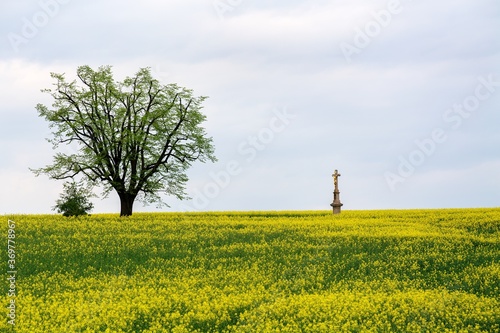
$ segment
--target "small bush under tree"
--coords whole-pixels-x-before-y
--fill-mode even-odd
[[[87,188],[81,184],[74,182],[68,183],[68,182],[63,185],[64,187],[63,192],[60,197],[56,202],[56,206],[52,208],[67,217],[72,216],[88,215],[94,206],[89,198],[94,196],[94,195],[89,188]]]

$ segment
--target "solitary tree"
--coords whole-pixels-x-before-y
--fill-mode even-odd
[[[55,80],[54,88],[41,90],[51,95],[54,101],[51,108],[41,104],[36,106],[39,115],[49,122],[53,137],[49,140],[55,149],[65,144],[75,147],[73,153],[56,152],[52,165],[33,170],[36,175],[46,174],[53,179],[68,179],[79,175],[90,184],[104,186],[104,196],[115,190],[121,201],[120,216],[131,216],[135,199],[148,203],[156,202],[162,204],[160,192],[186,200],[185,185],[187,181],[186,170],[196,161],[216,161],[212,139],[206,136],[202,123],[207,118],[200,112],[205,96],[194,97],[191,90],[173,84],[163,85],[152,76],[149,68],[140,69],[135,76],[126,78],[123,82],[114,82],[111,66],[104,66],[95,71],[88,66],[82,66],[77,69],[77,80],[68,82],[63,74],[50,73]]]

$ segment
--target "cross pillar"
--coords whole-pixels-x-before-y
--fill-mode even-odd
[[[331,205],[333,209],[333,214],[340,214],[341,212],[341,206],[343,205],[340,201],[340,193],[338,187],[338,177],[342,175],[338,173],[338,170],[335,170],[332,176],[334,181],[334,193],[333,191],[334,196],[333,201]]]

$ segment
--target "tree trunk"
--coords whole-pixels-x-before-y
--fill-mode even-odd
[[[137,196],[129,193],[118,193],[120,199],[121,207],[120,216],[122,217],[127,216],[131,216],[133,212],[133,204],[136,197]]]

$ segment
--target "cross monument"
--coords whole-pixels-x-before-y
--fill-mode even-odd
[[[341,206],[343,205],[340,201],[340,193],[338,187],[338,177],[342,175],[338,173],[338,170],[335,170],[332,176],[333,176],[334,186],[334,193],[333,191],[334,196],[333,203],[329,205],[331,205],[333,209],[333,214],[340,214],[341,212]]]

